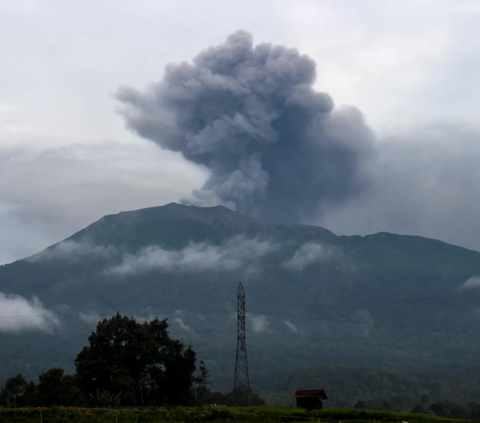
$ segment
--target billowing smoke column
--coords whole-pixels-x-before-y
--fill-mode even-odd
[[[153,141],[163,148],[181,153],[187,160],[207,167],[212,173],[201,190],[195,190],[190,203],[200,205],[223,204],[244,213],[276,220],[297,221],[319,216],[325,208],[339,204],[360,192],[365,185],[362,169],[363,161],[370,156],[372,135],[363,120],[361,113],[355,108],[334,110],[330,95],[313,90],[316,74],[316,66],[313,60],[293,49],[265,44],[254,46],[250,33],[239,31],[230,36],[224,44],[209,48],[195,57],[192,62],[167,66],[162,81],[151,85],[144,93],[129,87],[120,87],[115,97],[124,104],[123,112],[128,127],[142,137]]]

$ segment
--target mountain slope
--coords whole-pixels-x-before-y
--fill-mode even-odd
[[[230,387],[235,346],[236,288],[241,280],[247,291],[248,344],[251,364],[257,375],[284,369],[325,363],[405,365],[427,366],[437,364],[473,363],[480,348],[480,337],[476,335],[480,289],[475,289],[475,279],[464,285],[466,281],[480,274],[480,253],[426,238],[381,233],[368,236],[337,236],[325,229],[312,226],[275,223],[241,215],[224,207],[198,208],[173,204],[106,216],[83,230],[35,255],[0,268],[0,292],[31,298],[35,294],[45,307],[53,311],[61,323],[48,334],[18,332],[0,336],[4,359],[0,365],[0,378],[18,371],[34,375],[48,367],[61,364],[71,370],[74,355],[83,344],[98,318],[120,312],[142,318],[157,316],[169,319],[173,335],[192,343],[203,358],[208,359],[218,386]]]

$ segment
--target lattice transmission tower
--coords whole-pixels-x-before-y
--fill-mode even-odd
[[[237,342],[236,357],[234,379],[233,397],[232,398],[233,405],[235,405],[235,398],[238,388],[242,387],[245,389],[248,396],[248,403],[250,403],[250,387],[246,338],[246,319],[245,296],[245,291],[241,283],[238,285],[237,304]]]

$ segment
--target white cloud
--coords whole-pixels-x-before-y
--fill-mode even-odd
[[[89,255],[94,255],[106,258],[115,253],[116,249],[112,246],[108,246],[94,245],[89,239],[83,239],[79,242],[69,240],[63,241],[35,255],[28,258],[28,261],[33,262],[37,262],[55,260],[75,261]]]
[[[246,318],[251,322],[252,326],[254,332],[265,332],[268,328],[270,324],[270,321],[269,321],[267,316],[261,315],[257,315],[249,313],[246,313]]]
[[[474,121],[474,98],[478,102],[480,90],[475,86],[470,94],[466,86],[472,86],[480,61],[474,58],[474,50],[478,51],[479,41],[475,36],[480,7],[476,0],[460,0],[454,3],[447,0],[405,0],[400,3],[395,0],[360,2],[353,3],[347,0],[329,1],[298,0],[286,6],[283,10],[294,29],[301,25],[302,31],[293,31],[294,44],[317,60],[319,71],[318,88],[329,92],[337,104],[355,104],[363,111],[376,130],[399,128],[408,126],[415,121],[436,118],[441,121],[443,117]],[[465,76],[465,83],[460,80],[459,75]],[[318,43],[319,38],[326,42]]]
[[[480,288],[480,276],[475,276],[470,278],[461,285],[461,288],[466,289],[473,289]]]
[[[323,262],[331,259],[336,252],[336,248],[335,247],[316,242],[307,242],[302,245],[294,254],[292,258],[282,263],[281,266],[291,270],[300,271],[304,269],[304,267],[317,262]]]
[[[46,308],[36,296],[30,301],[23,297],[16,295],[7,295],[0,292],[0,332],[15,332],[25,330],[38,330],[50,332],[56,327],[60,326],[60,322],[54,313]]]
[[[180,317],[177,317],[172,320],[177,323],[181,330],[185,331],[186,332],[191,332],[192,330],[191,326],[187,325]]]
[[[80,311],[78,314],[78,318],[82,321],[88,324],[94,324],[98,323],[101,319],[100,315],[99,315],[95,312],[91,310],[84,311],[86,312]]]
[[[284,321],[285,324],[289,330],[296,334],[299,334],[300,331],[299,330],[294,324],[288,321]]]
[[[137,254],[126,254],[120,264],[107,269],[107,273],[119,275],[124,275],[144,272],[155,269],[160,269],[168,271],[192,271],[196,272],[218,270],[232,271],[242,269],[246,271],[254,271],[256,262],[267,254],[277,250],[279,246],[270,241],[255,239],[248,239],[242,236],[235,236],[223,245],[213,245],[205,242],[201,243],[191,243],[182,250],[171,250],[156,246],[151,246],[141,249]]]

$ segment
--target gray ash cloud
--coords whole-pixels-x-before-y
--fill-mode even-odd
[[[199,53],[192,61],[168,65],[160,81],[152,84],[144,91],[125,86],[118,89],[116,97],[123,105],[121,112],[125,118],[127,127],[139,135],[158,144],[161,148],[181,153],[187,160],[210,169],[210,176],[202,188],[194,191],[189,203],[201,205],[223,204],[244,213],[275,220],[298,221],[321,215],[326,209],[339,205],[361,193],[368,184],[363,169],[372,154],[373,137],[359,110],[352,107],[335,109],[330,95],[313,89],[316,78],[316,64],[312,59],[294,49],[266,44],[254,45],[252,35],[241,30],[228,37],[225,43],[211,47]]]

